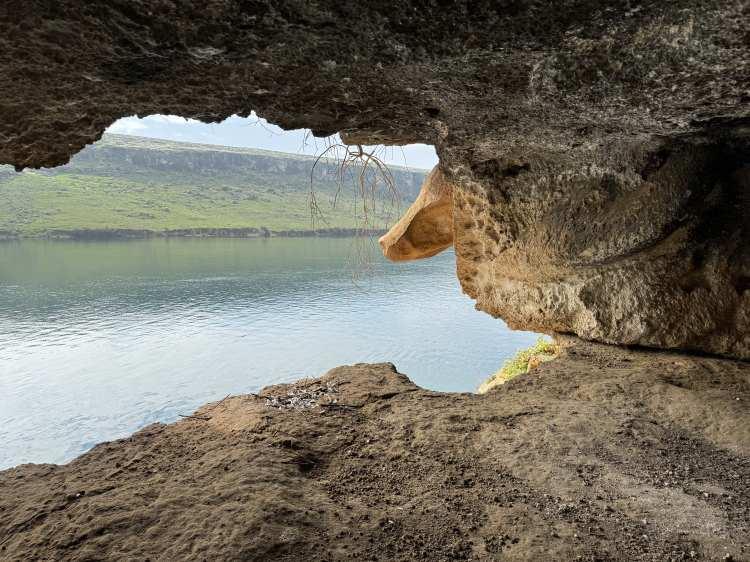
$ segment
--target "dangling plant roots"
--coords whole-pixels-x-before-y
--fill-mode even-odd
[[[331,205],[334,209],[343,191],[350,182],[353,188],[355,204],[354,212],[359,221],[355,238],[356,263],[361,267],[366,266],[371,262],[369,249],[376,246],[372,234],[387,228],[387,221],[400,210],[401,197],[390,169],[380,156],[385,147],[377,147],[372,150],[367,150],[361,145],[346,145],[342,143],[326,141],[325,149],[316,157],[310,172],[310,187],[308,196],[313,230],[320,224],[328,224],[324,213],[320,206],[314,184],[314,176],[316,168],[321,161],[331,161],[335,164],[337,188],[332,198]],[[376,224],[378,218],[384,219],[384,224],[380,225]]]

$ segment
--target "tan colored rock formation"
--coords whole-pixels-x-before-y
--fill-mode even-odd
[[[507,160],[492,158],[492,152],[455,176],[456,190],[437,167],[425,182],[417,200],[380,243],[386,256],[397,261],[429,257],[451,245],[455,229],[458,276],[466,293],[476,300],[478,308],[506,321],[512,328],[551,332],[574,333],[585,338],[613,343],[699,350],[750,359],[750,167],[743,158],[750,153],[750,141],[744,128],[737,128],[718,140],[705,135],[686,135],[675,141],[613,143],[600,147],[551,151],[538,146],[509,149],[514,156]],[[454,209],[448,202],[452,193]]]
[[[557,150],[534,145],[492,150],[509,154],[507,159],[474,160],[469,172],[461,175],[454,201],[458,276],[466,293],[477,300],[477,307],[505,320],[511,327],[549,332],[570,332],[589,339],[622,344],[699,350],[750,359],[750,168],[747,163],[750,145],[745,129],[737,128],[719,139],[706,135],[686,135],[677,140],[636,140]]]
[[[404,215],[379,241],[385,256],[394,261],[403,261],[431,257],[451,246],[453,242],[453,220],[452,185],[445,178],[439,166],[435,166],[425,179],[417,198],[407,210]]]

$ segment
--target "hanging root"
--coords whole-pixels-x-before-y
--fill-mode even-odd
[[[336,172],[336,189],[330,204],[334,209],[348,184],[353,187],[354,203],[353,211],[358,221],[355,239],[354,260],[360,267],[370,265],[372,252],[379,249],[372,236],[386,228],[391,217],[400,210],[401,197],[390,169],[380,156],[386,147],[377,147],[370,151],[366,150],[362,145],[347,145],[326,140],[326,146],[316,158],[310,171],[310,186],[308,197],[312,226],[315,230],[319,224],[328,225],[325,215],[320,206],[314,183],[315,170],[321,162],[334,163]],[[382,224],[378,224],[378,219],[382,220]]]

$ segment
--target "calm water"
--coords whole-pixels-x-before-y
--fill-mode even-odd
[[[339,364],[390,361],[421,386],[444,391],[472,391],[513,353],[537,339],[533,334],[509,331],[501,322],[474,310],[472,301],[461,294],[454,272],[454,255],[449,252],[424,262],[389,264],[376,254],[369,273],[354,281],[352,259],[353,241],[337,239],[293,239],[219,240],[166,240],[94,243],[33,241],[0,244],[0,468],[27,462],[66,462],[99,442],[118,438],[154,421],[171,421],[205,403],[229,394],[255,391],[268,384],[318,375]]]

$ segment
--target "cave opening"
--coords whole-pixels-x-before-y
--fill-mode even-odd
[[[0,165],[1,220],[11,221],[0,237],[13,238],[17,228],[60,235],[2,242],[0,253],[0,465],[78,458],[65,465],[28,464],[0,471],[0,551],[3,559],[418,560],[746,560],[750,546],[750,374],[750,170],[750,54],[748,2],[665,1],[355,2],[209,0],[164,2],[7,0],[0,3]],[[89,148],[115,120],[132,114],[181,123],[174,115],[215,123],[252,111],[289,130],[308,128],[322,138],[336,133],[350,146],[433,144],[444,176],[406,208],[381,244],[398,265],[379,258],[364,283],[354,285],[345,265],[346,238],[280,235],[310,229],[309,170],[299,172],[300,190],[291,181],[301,157],[205,144],[207,139],[137,140],[110,135]],[[466,392],[500,365],[498,318],[513,328],[553,333],[563,348],[555,360],[483,395]],[[343,200],[327,219],[347,229],[357,220]],[[543,345],[510,364],[510,374],[551,354]],[[95,225],[122,227],[104,241]],[[145,236],[155,225],[172,235]],[[327,202],[326,179],[314,182]],[[213,222],[215,208],[232,224]]]
[[[457,283],[452,248],[429,260],[394,264],[384,259],[376,241],[417,198],[428,170],[438,162],[433,146],[363,146],[386,166],[398,189],[399,205],[378,213],[371,232],[363,232],[355,175],[339,178],[341,138],[315,139],[308,130],[285,131],[254,115],[210,124],[171,115],[120,118],[101,137],[62,166],[17,172],[7,167],[0,169],[0,227],[4,240],[0,247],[0,315],[8,320],[0,337],[3,363],[13,375],[8,381],[3,418],[9,437],[0,465],[10,466],[23,462],[65,462],[101,441],[121,437],[151,422],[171,422],[208,401],[233,393],[254,392],[273,383],[288,382],[347,363],[392,361],[423,388],[451,392],[473,392],[519,349],[534,344],[536,334],[509,331],[502,323],[476,311]],[[309,203],[310,182],[318,194],[323,223],[313,224]],[[59,428],[50,435],[29,438],[41,424]],[[359,260],[362,239],[369,250],[365,270]]]

